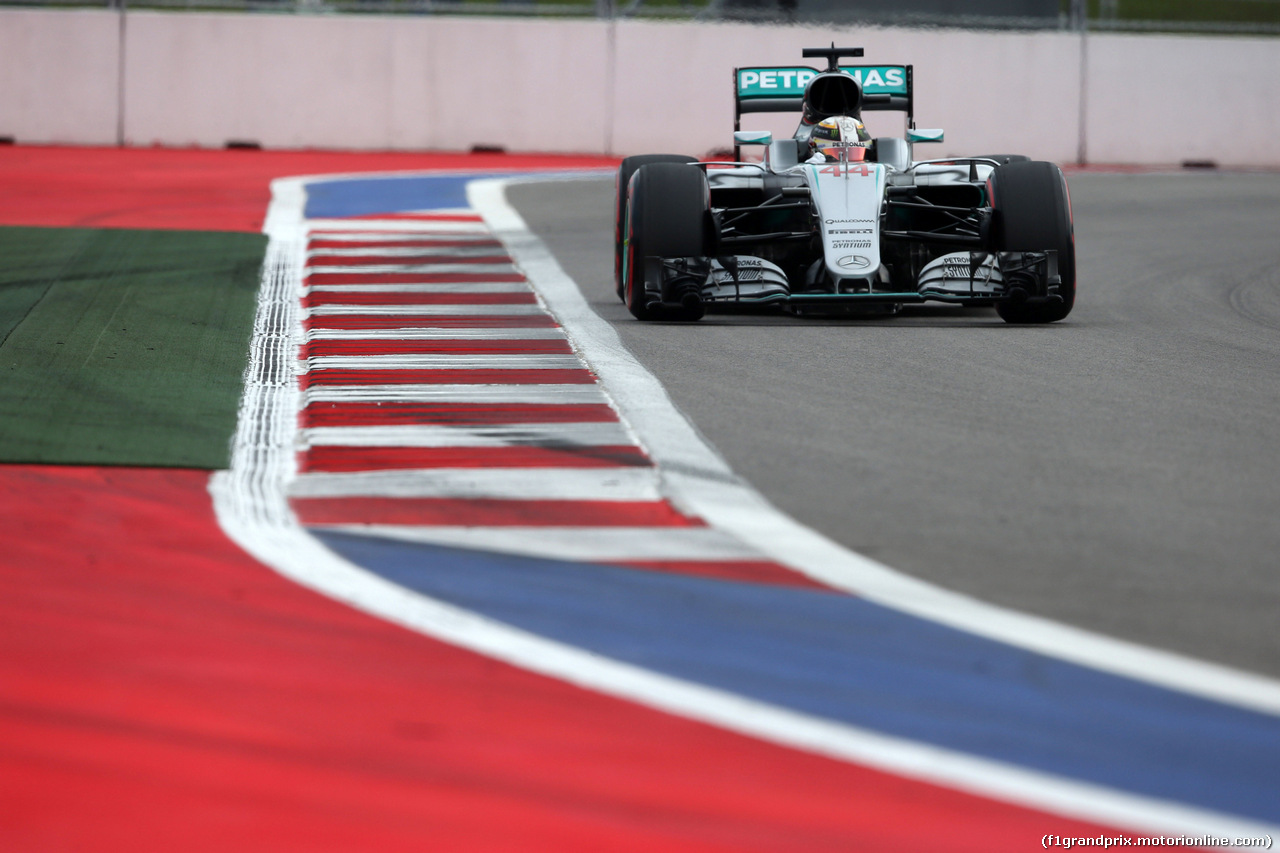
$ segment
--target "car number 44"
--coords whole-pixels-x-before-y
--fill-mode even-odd
[[[838,177],[842,175],[859,175],[865,177],[870,176],[873,170],[867,163],[858,163],[842,164],[838,163],[832,164],[820,169],[820,173],[833,175]]]

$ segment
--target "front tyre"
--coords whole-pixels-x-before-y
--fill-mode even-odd
[[[1043,252],[1056,249],[1058,271],[1061,281],[1056,291],[1061,300],[1035,297],[1022,301],[1002,300],[996,304],[998,315],[1008,323],[1027,324],[1056,322],[1066,317],[1074,305],[1076,289],[1076,274],[1073,220],[1067,184],[1060,168],[1048,161],[1014,161],[995,168],[988,184],[993,212],[996,250],[1004,252]]]
[[[662,259],[700,257],[707,255],[710,221],[709,190],[705,174],[698,168],[685,164],[667,162],[644,165],[634,173],[629,184],[624,219],[624,236],[621,263],[621,283],[624,302],[638,320],[671,319],[697,320],[703,312],[700,294],[692,290],[682,302],[664,304]]]
[[[629,184],[632,177],[641,166],[657,163],[691,163],[696,162],[695,158],[684,155],[658,154],[628,156],[620,164],[615,180],[615,286],[618,297],[626,301],[623,290],[622,273],[625,211]]]

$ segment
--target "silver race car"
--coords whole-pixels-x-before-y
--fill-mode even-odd
[[[840,59],[863,56],[862,48],[832,48],[804,49],[803,56],[827,59],[825,71],[802,66],[735,68],[735,143],[733,160],[708,162],[674,154],[626,157],[617,174],[615,273],[617,292],[637,319],[697,320],[709,309],[779,308],[796,314],[895,313],[905,304],[931,300],[993,307],[1009,323],[1048,323],[1067,317],[1075,298],[1074,232],[1067,186],[1059,166],[1018,155],[988,155],[940,160],[914,160],[915,143],[942,141],[942,131],[915,128],[912,66],[840,66]],[[793,138],[773,139],[771,133],[740,130],[743,113],[800,111],[800,122]],[[863,110],[894,110],[906,113],[905,137],[868,137],[860,118]],[[763,162],[741,162],[742,145],[764,146]]]

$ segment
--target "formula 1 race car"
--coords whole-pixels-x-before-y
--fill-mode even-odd
[[[913,144],[942,141],[942,131],[915,128],[912,66],[839,66],[839,59],[864,55],[861,48],[835,48],[804,49],[803,56],[827,59],[825,71],[804,67],[736,68],[734,161],[706,162],[675,154],[626,157],[618,170],[615,230],[615,281],[618,294],[637,319],[698,319],[715,308],[775,307],[795,313],[896,313],[905,304],[930,300],[993,307],[1008,323],[1049,323],[1068,316],[1076,295],[1073,221],[1066,182],[1058,166],[1015,154],[914,161]],[[815,130],[852,117],[860,131],[862,110],[894,110],[906,112],[906,137],[835,138],[817,154],[813,146]],[[799,111],[802,119],[793,138],[775,140],[770,133],[740,130],[743,113]],[[763,163],[741,162],[741,145],[764,145]]]

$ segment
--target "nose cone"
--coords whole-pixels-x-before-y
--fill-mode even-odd
[[[869,283],[877,276],[880,265],[879,217],[885,185],[885,169],[878,164],[853,161],[810,166],[814,200],[819,214],[824,250],[824,263],[829,277],[835,281],[853,279]]]

